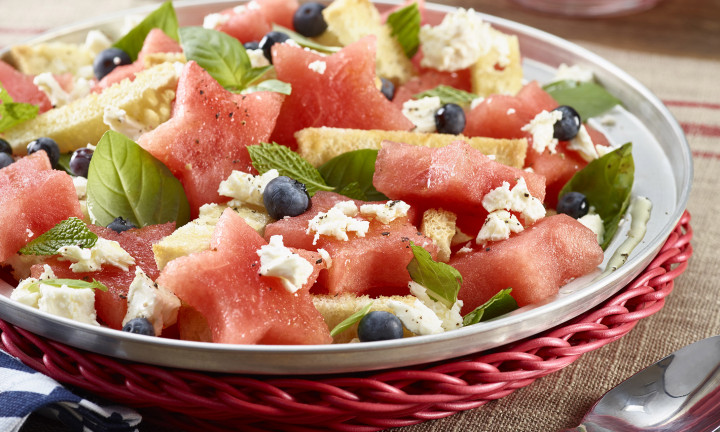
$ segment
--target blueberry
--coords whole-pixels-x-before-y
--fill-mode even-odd
[[[134,318],[129,321],[123,326],[122,331],[132,333],[145,335],[150,336],[155,336],[154,328],[147,318]]]
[[[579,192],[568,192],[559,199],[556,209],[558,213],[564,213],[576,219],[586,215],[590,209],[585,195]]]
[[[137,228],[133,223],[121,217],[118,217],[111,222],[111,223],[107,225],[107,228],[111,229],[116,232],[119,233],[132,229]]]
[[[263,202],[270,216],[274,219],[279,220],[286,216],[297,216],[307,211],[310,206],[310,199],[304,184],[285,176],[281,176],[272,180],[267,184],[263,193]]]
[[[14,160],[12,156],[4,152],[0,152],[0,169],[4,168],[8,166],[14,162]]]
[[[463,132],[466,122],[465,114],[462,108],[456,104],[450,103],[442,106],[435,114],[435,121],[437,132],[449,134],[459,134]]]
[[[0,138],[0,153],[5,153],[9,155],[12,155],[13,151],[11,146],[8,141],[4,140],[5,139]]]
[[[327,28],[327,24],[323,17],[322,12],[325,6],[316,2],[309,2],[301,5],[294,14],[293,19],[293,24],[295,31],[306,37],[312,37],[321,35]]]
[[[372,311],[363,317],[358,324],[358,337],[361,342],[377,341],[384,340],[398,339],[403,337],[403,326],[399,318],[393,314],[385,311]]]
[[[70,169],[75,176],[86,177],[87,179],[89,165],[93,154],[93,150],[89,148],[85,147],[84,148],[80,148],[74,151],[69,162]]]
[[[566,141],[574,138],[577,134],[582,123],[581,119],[576,110],[569,106],[564,105],[556,108],[554,111],[559,111],[562,115],[562,119],[553,124],[554,132],[553,137],[561,141]]]
[[[118,66],[123,65],[131,64],[132,61],[128,53],[118,48],[112,47],[100,52],[95,58],[93,64],[93,70],[97,79],[100,80],[108,74]]]
[[[38,151],[44,150],[47,154],[53,168],[57,167],[60,156],[60,152],[58,144],[52,139],[47,137],[42,137],[30,142],[27,146],[27,155],[34,153]]]
[[[380,89],[382,93],[388,100],[392,101],[394,97],[395,93],[395,87],[393,83],[389,80],[385,78],[380,78],[382,84]]]
[[[262,49],[264,55],[272,65],[272,58],[271,47],[276,43],[281,43],[286,41],[291,38],[286,34],[281,32],[275,31],[271,31],[264,36],[259,43],[259,49]]]
[[[245,50],[255,50],[259,49],[259,42],[257,41],[251,41],[243,44]]]

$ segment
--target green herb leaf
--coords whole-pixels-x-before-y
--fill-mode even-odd
[[[360,200],[364,201],[368,201],[367,197],[358,182],[351,182],[346,185],[341,189],[336,192],[340,194],[352,199]]]
[[[39,110],[38,106],[31,104],[18,102],[14,102],[12,98],[0,82],[0,132],[3,132],[19,124],[37,117]]]
[[[272,65],[262,67],[252,68],[246,71],[243,77],[243,85],[248,86],[256,82],[268,71],[273,69]],[[284,83],[278,80],[270,80],[279,83],[285,84],[289,88],[291,84]],[[262,81],[260,84],[263,85]]]
[[[542,87],[561,105],[567,105],[573,107],[578,113],[583,121],[602,114],[621,102],[600,85],[592,82],[581,82],[569,80],[565,80],[552,83]]]
[[[242,44],[236,39],[222,32],[201,27],[184,27],[179,30],[182,48],[187,59],[195,61],[225,88],[238,91],[242,90],[246,74],[251,68],[250,60]]]
[[[309,39],[305,37],[300,34],[280,25],[274,24],[272,30],[281,32],[286,34],[299,45],[319,52],[326,53],[334,53],[340,51],[343,47],[331,47],[320,44]]]
[[[190,216],[189,205],[183,187],[166,166],[137,144],[120,133],[108,131],[101,138],[94,153],[89,167],[87,189],[87,200],[88,210],[92,223],[107,226],[117,217],[123,217],[139,227],[175,221],[178,227],[188,222]]]
[[[62,221],[46,232],[34,239],[18,252],[25,255],[54,255],[58,253],[58,249],[65,246],[77,246],[83,248],[90,248],[94,246],[98,238],[95,234],[91,232],[83,221],[75,217]]]
[[[95,279],[91,282],[75,279],[45,279],[35,282],[34,282],[27,287],[28,291],[33,292],[38,292],[40,284],[48,285],[60,288],[64,285],[69,288],[80,289],[98,289],[102,291],[108,291],[108,287]]]
[[[457,300],[457,296],[461,286],[462,280],[462,275],[454,268],[447,264],[434,261],[428,251],[421,247],[411,243],[410,245],[414,256],[408,265],[407,269],[413,281],[425,287],[429,296],[434,300],[442,303],[450,309]]]
[[[75,175],[74,174],[71,169],[69,163],[72,156],[73,152],[67,152],[69,153],[64,153],[60,155],[58,162],[58,167],[65,171],[67,173],[71,175]]]
[[[335,188],[327,185],[319,171],[297,153],[284,146],[274,143],[262,143],[258,145],[251,145],[247,147],[254,167],[259,173],[263,174],[271,169],[276,169],[281,176],[287,176],[306,185],[307,193],[312,197],[318,190],[330,191]]]
[[[412,58],[416,53],[419,47],[420,42],[419,40],[421,17],[417,3],[413,3],[398,10],[389,15],[387,19],[387,23],[391,29],[391,35],[397,39],[408,58]]]
[[[507,288],[497,293],[489,300],[482,305],[478,306],[476,309],[464,316],[463,321],[463,325],[466,326],[489,320],[496,317],[503,315],[512,311],[518,309],[517,301],[510,295],[512,288]]]
[[[469,106],[474,99],[478,98],[478,96],[472,93],[467,92],[444,85],[440,85],[432,89],[417,94],[412,97],[415,99],[420,99],[426,97],[439,97],[442,104],[453,103],[462,106]]]
[[[128,53],[131,59],[135,61],[149,32],[154,28],[158,28],[174,40],[178,40],[178,29],[179,27],[177,17],[171,1],[166,1],[161,6],[151,13],[140,23],[114,44],[114,47],[119,48]]]
[[[356,183],[365,197],[365,200],[374,201],[378,201],[389,200],[385,195],[377,191],[373,184],[373,178],[378,150],[374,149],[362,149],[344,153],[333,158],[318,168],[319,172],[328,184],[339,190],[342,195],[350,196],[342,192],[346,187],[352,183]]]
[[[358,322],[368,313],[373,303],[374,302],[370,302],[361,309],[356,312],[347,318],[337,325],[330,331],[330,335],[333,337],[349,328],[354,324]]]
[[[285,82],[273,79],[269,79],[261,82],[257,85],[245,88],[242,92],[244,94],[252,93],[258,91],[270,91],[279,93],[287,95],[290,95],[292,89],[290,84]]]
[[[632,155],[632,143],[627,143],[621,147],[591,162],[584,168],[576,173],[560,191],[559,197],[569,192],[574,191],[584,193],[589,205],[593,207],[602,220],[605,228],[604,240],[601,245],[604,251],[611,241],[617,230],[620,220],[626,211],[630,201],[632,187],[634,179],[634,161]]]

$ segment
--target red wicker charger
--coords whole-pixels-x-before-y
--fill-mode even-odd
[[[686,212],[655,258],[637,278],[612,298],[594,309],[562,325],[528,339],[492,350],[446,361],[377,372],[336,376],[298,377],[287,378],[270,376],[232,375],[172,369],[120,360],[80,350],[40,337],[0,320],[0,348],[19,358],[26,364],[66,384],[72,385],[117,402],[139,408],[148,421],[181,430],[224,431],[231,429],[255,430],[313,431],[323,428],[341,431],[373,431],[385,428],[406,426],[451,415],[457,412],[479,407],[489,401],[501,398],[539,378],[569,365],[585,353],[599,348],[623,336],[633,328],[639,319],[652,315],[663,307],[665,297],[672,291],[674,279],[685,271],[692,252],[690,215]]]

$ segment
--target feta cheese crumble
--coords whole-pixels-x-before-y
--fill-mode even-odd
[[[441,322],[441,325],[444,331],[454,330],[463,326],[463,318],[460,312],[463,305],[463,300],[458,300],[453,304],[452,308],[448,308],[445,304],[434,300],[429,296],[425,287],[413,281],[408,284],[411,294],[416,297],[436,315]]]
[[[364,237],[369,229],[369,221],[357,219],[353,218],[358,214],[358,209],[356,205],[353,201],[343,201],[336,204],[326,212],[320,212],[312,219],[308,223],[308,227],[305,233],[315,232],[313,244],[316,244],[320,235],[327,235],[343,241],[349,241],[348,232],[355,232],[357,236]]]
[[[323,75],[327,67],[327,66],[326,62],[319,60],[317,60],[312,62],[308,65],[308,69],[309,69],[321,75]]]
[[[508,239],[511,232],[518,233],[524,230],[523,225],[517,220],[516,216],[505,210],[497,210],[490,213],[487,217],[482,227],[477,236],[476,241],[477,244],[485,244],[489,241],[498,241]]]
[[[546,211],[541,201],[530,194],[525,179],[521,177],[517,181],[516,185],[511,190],[508,182],[503,182],[502,186],[495,188],[484,196],[482,202],[484,208],[489,212],[493,212],[497,210],[506,210],[521,213],[526,223],[533,223],[546,215]]]
[[[412,130],[416,132],[429,133],[436,131],[435,115],[436,111],[442,107],[442,103],[440,97],[425,97],[417,100],[411,99],[403,103],[402,112],[416,127]]]
[[[73,183],[78,199],[82,201],[86,198],[87,194],[87,178],[79,176],[73,176],[72,179]]]
[[[605,231],[603,222],[600,216],[591,209],[591,211],[577,220],[582,224],[593,231],[596,234],[599,244],[603,244],[604,236]]]
[[[231,16],[230,14],[212,13],[204,17],[203,22],[203,27],[209,29],[216,29],[225,24],[230,20]]]
[[[576,137],[572,138],[569,143],[567,149],[578,152],[583,159],[589,162],[599,157],[598,152],[585,126],[581,125]]]
[[[408,204],[400,200],[392,200],[382,204],[363,204],[360,208],[360,213],[367,217],[373,217],[380,222],[384,224],[388,224],[394,220],[402,217],[406,217],[410,207]]]
[[[53,74],[49,72],[45,72],[34,77],[33,82],[37,87],[47,95],[53,107],[60,107],[68,104],[73,101],[87,96],[91,90],[91,83],[87,79],[80,77],[75,79],[73,83],[72,89],[69,93],[60,85]]]
[[[48,279],[55,279],[56,277],[52,269],[49,265],[45,264],[43,266],[44,270],[38,278],[28,278],[21,280],[17,287],[13,289],[10,298],[18,302],[34,308],[38,308],[38,302],[41,296],[40,290],[32,290],[28,288],[36,282]]]
[[[400,320],[408,330],[417,335],[421,335],[438,334],[444,332],[443,323],[435,313],[417,298],[412,305],[395,300],[388,300],[387,305]]]
[[[64,246],[58,249],[59,259],[73,261],[69,268],[74,272],[88,272],[99,271],[103,264],[109,264],[119,268],[125,271],[129,271],[129,266],[135,264],[134,258],[125,251],[117,241],[107,240],[99,237],[96,243],[92,248],[81,248],[77,246]]]
[[[563,62],[558,68],[554,77],[553,82],[558,81],[562,81],[566,80],[582,82],[589,82],[593,81],[593,72],[586,68],[577,65],[569,66]]]
[[[97,56],[102,51],[111,47],[112,43],[108,37],[102,32],[98,30],[91,30],[87,33],[84,45],[84,47],[94,55],[92,56]]]
[[[131,139],[137,141],[138,137],[144,133],[150,131],[152,127],[144,124],[139,120],[131,116],[124,110],[115,106],[108,105],[104,107],[103,119],[103,123],[107,125],[113,131],[121,133]]]
[[[263,193],[268,183],[279,176],[279,172],[275,169],[271,169],[265,173],[257,176],[239,171],[233,171],[227,180],[222,181],[219,186],[218,192],[220,195],[234,198],[227,204],[232,207],[238,207],[244,204],[249,204],[264,207],[263,198]]]
[[[262,67],[271,65],[267,58],[266,58],[262,49],[248,49],[246,51],[250,60],[251,67],[256,68]]]
[[[551,154],[556,153],[556,147],[558,143],[557,139],[553,138],[554,131],[553,124],[562,119],[562,113],[558,111],[553,111],[549,112],[544,110],[538,114],[527,124],[520,129],[523,131],[531,133],[533,141],[532,146],[535,151],[542,153],[545,149],[549,149]]]
[[[332,259],[330,255],[325,249],[321,248],[317,250],[317,251],[325,262],[326,264],[326,268],[329,269],[332,267]]]
[[[93,289],[87,288],[71,288],[65,285],[57,287],[40,283],[39,288],[40,297],[38,301],[38,309],[51,314],[67,318],[84,323],[97,326],[101,325],[97,321],[95,306],[95,294]]]
[[[151,280],[139,266],[135,269],[135,277],[130,285],[127,297],[127,312],[122,322],[123,327],[131,320],[137,318],[146,318],[153,326],[155,335],[158,336],[162,333],[162,329],[171,325],[177,321],[177,316],[181,303],[180,299],[167,289],[159,286]]]
[[[313,267],[311,263],[297,254],[293,252],[283,244],[283,237],[280,235],[273,235],[268,244],[261,247],[257,252],[260,259],[261,266],[259,272],[263,276],[277,277],[282,281],[283,285],[289,292],[294,293],[300,289],[307,282],[313,271]]]

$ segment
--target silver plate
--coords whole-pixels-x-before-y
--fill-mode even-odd
[[[682,216],[691,187],[692,169],[691,152],[682,130],[664,105],[644,86],[609,62],[574,44],[530,27],[491,16],[483,17],[502,31],[518,35],[524,60],[525,78],[546,83],[552,78],[554,69],[562,63],[581,65],[592,70],[599,81],[623,102],[624,107],[613,111],[615,126],[601,128],[616,146],[632,140],[636,167],[633,195],[649,197],[654,205],[645,239],[632,253],[627,263],[614,273],[593,282],[595,274],[581,278],[562,288],[560,294],[541,304],[525,307],[498,319],[443,334],[372,343],[317,346],[257,346],[202,343],[140,336],[82,324],[47,314],[9,300],[10,286],[0,282],[0,317],[17,326],[68,345],[109,356],[163,366],[208,371],[263,374],[329,374],[399,367],[447,359],[478,352],[531,336],[560,324],[592,308],[611,296],[628,283],[648,265]],[[153,6],[133,10],[61,28],[33,39],[32,43],[48,41],[81,42],[89,29],[99,29],[116,38],[126,15],[149,13]],[[201,25],[203,16],[239,3],[235,1],[198,2],[182,1],[175,4],[181,25]],[[455,8],[427,3],[428,16],[435,23]],[[602,268],[623,239],[627,228],[626,223],[608,250]],[[394,3],[377,3],[382,10]],[[6,56],[8,51],[0,51],[0,57]]]

